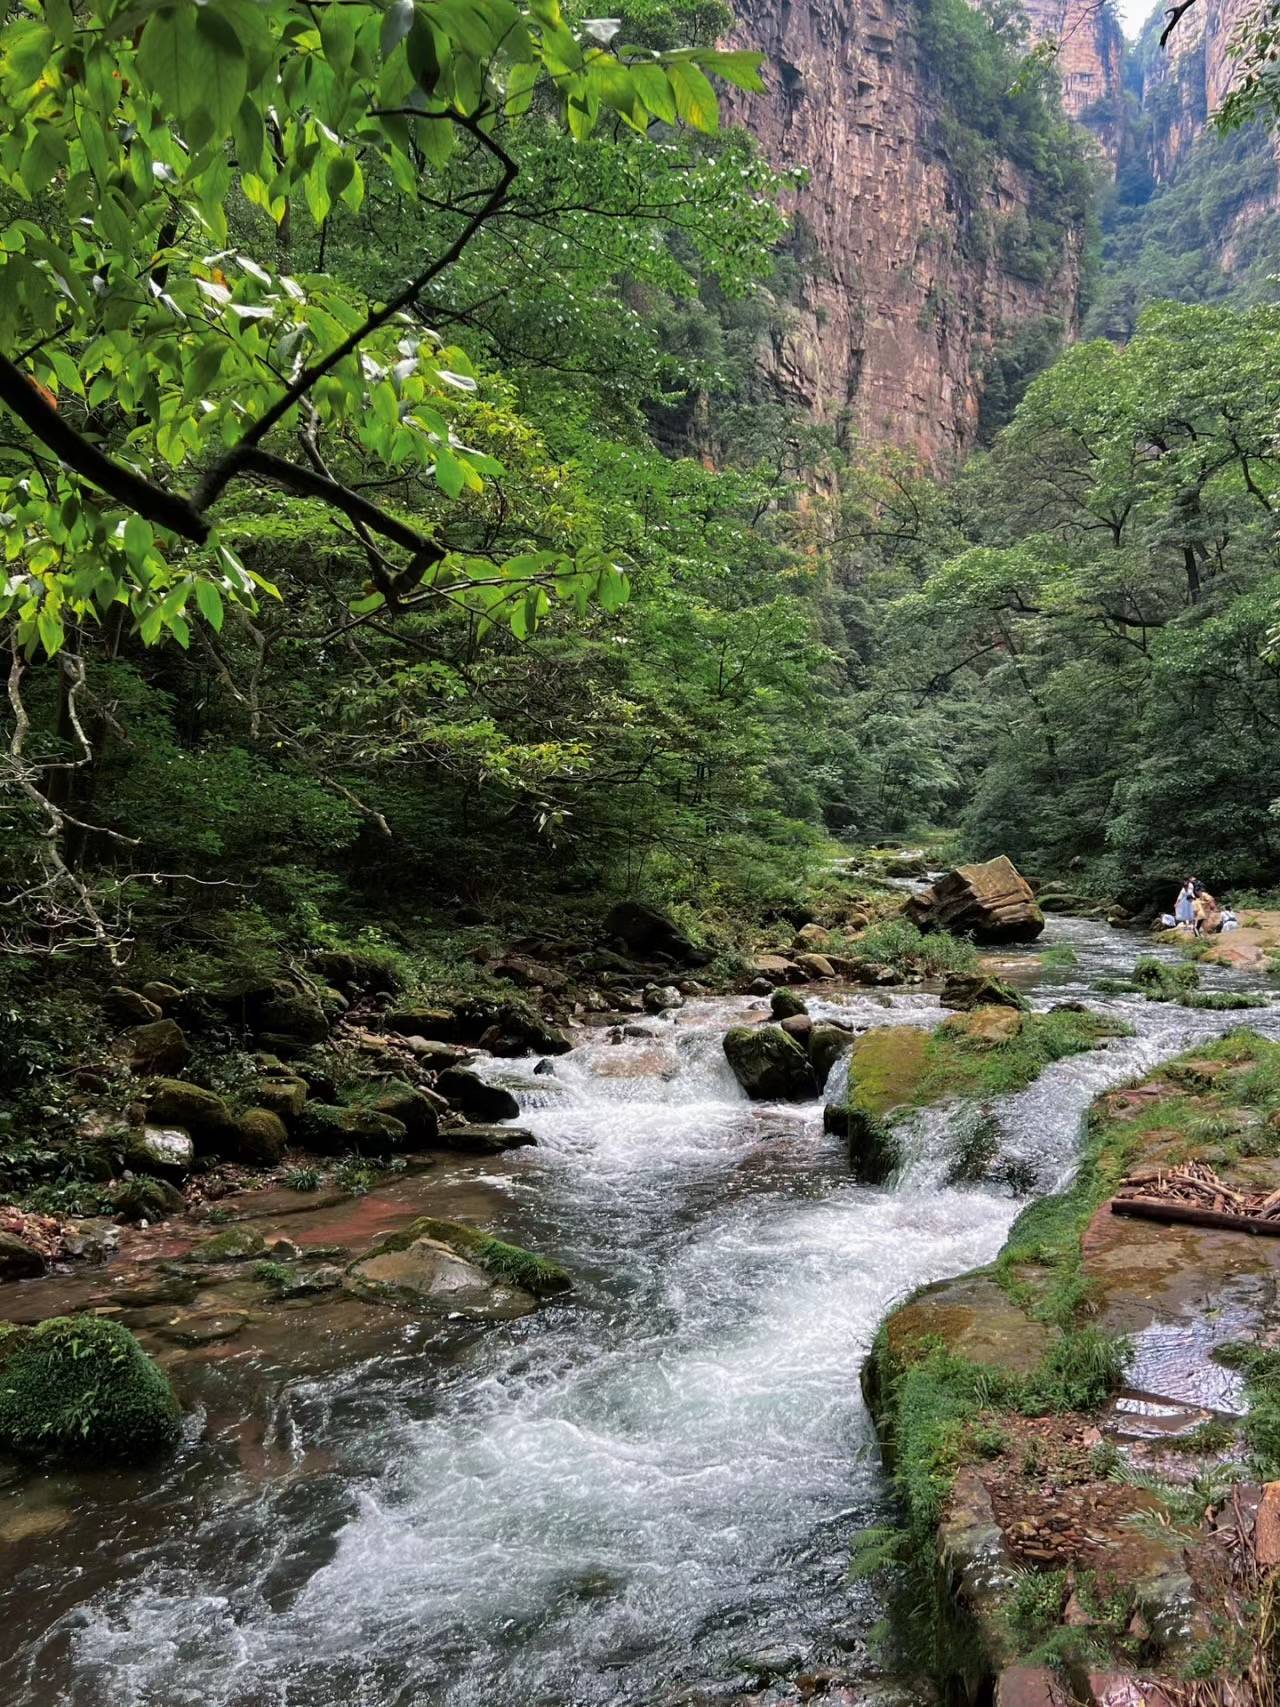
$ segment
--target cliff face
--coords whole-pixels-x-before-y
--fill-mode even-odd
[[[1251,9],[1254,0],[1200,0],[1181,19],[1166,49],[1159,49],[1158,38],[1163,19],[1159,13],[1149,24],[1139,51],[1142,68],[1142,107],[1149,126],[1150,164],[1157,182],[1167,182],[1231,88],[1236,67],[1227,50],[1240,22]]]
[[[1061,82],[1063,106],[1071,117],[1086,126],[1114,167],[1123,143],[1123,92],[1126,49],[1121,27],[1112,12],[1097,0],[1022,0],[1033,41],[1055,43],[1055,65]]]
[[[913,450],[935,467],[950,463],[974,442],[986,358],[1020,329],[1053,318],[1069,333],[1077,320],[1080,238],[1069,232],[1047,253],[1044,226],[1037,227],[1034,186],[1007,160],[983,166],[981,178],[956,156],[916,34],[916,8],[906,0],[737,0],[740,40],[765,54],[768,95],[735,98],[733,116],[752,130],[775,165],[807,167],[811,179],[797,201],[818,257],[763,357],[764,370],[781,395],[849,438]]]

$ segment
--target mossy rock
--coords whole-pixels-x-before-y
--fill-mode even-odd
[[[250,1021],[254,1031],[263,1041],[277,1048],[292,1049],[304,1047],[324,1041],[328,1036],[329,1022],[319,998],[310,992],[298,990],[290,986],[280,985],[250,1003]]]
[[[516,1287],[539,1298],[561,1294],[571,1289],[573,1282],[568,1272],[557,1263],[484,1233],[479,1229],[454,1221],[423,1216],[381,1245],[380,1250],[402,1250],[422,1238],[444,1245],[504,1285]]]
[[[180,1181],[190,1173],[194,1161],[195,1147],[190,1135],[184,1128],[147,1123],[132,1136],[125,1152],[125,1164],[135,1173],[152,1174],[164,1179]]]
[[[252,1085],[251,1092],[257,1106],[270,1111],[286,1122],[295,1120],[300,1116],[307,1101],[309,1092],[306,1082],[300,1078],[283,1075],[272,1075],[261,1078]]]
[[[113,1213],[125,1221],[155,1223],[183,1213],[186,1208],[186,1202],[181,1192],[166,1180],[150,1176],[141,1176],[122,1182],[112,1190],[111,1199]]]
[[[196,1244],[188,1254],[187,1261],[211,1265],[261,1258],[265,1250],[265,1242],[262,1234],[256,1229],[241,1224],[228,1228]]]
[[[403,1005],[387,1013],[385,1023],[388,1030],[407,1036],[419,1036],[429,1041],[452,1042],[458,1038],[459,1026],[457,1016],[450,1010],[428,1007],[424,1005]]]
[[[1004,980],[993,974],[984,972],[970,973],[957,972],[947,974],[939,1000],[942,1007],[962,1011],[994,1006],[1025,1012],[1030,1010],[1030,1004],[1020,992]]]
[[[402,1080],[391,1080],[372,1087],[372,1095],[364,1106],[403,1125],[411,1143],[431,1144],[435,1141],[438,1131],[438,1113],[433,1103],[423,1092]]]
[[[190,1051],[184,1032],[173,1019],[161,1018],[148,1023],[136,1025],[124,1033],[124,1047],[131,1066],[135,1072],[147,1074],[171,1072],[181,1067],[188,1059]]]
[[[958,1039],[977,1049],[998,1048],[1013,1041],[1021,1034],[1024,1022],[1023,1012],[1001,1005],[984,1005],[953,1014],[939,1029],[942,1036]]]
[[[886,1119],[858,1106],[853,1099],[843,1103],[828,1105],[824,1111],[824,1129],[846,1140],[851,1167],[856,1178],[867,1184],[880,1184],[888,1180],[901,1164],[901,1150],[891,1125]]]
[[[298,1122],[298,1133],[305,1146],[321,1154],[339,1154],[351,1149],[362,1155],[382,1155],[404,1147],[408,1135],[404,1123],[372,1108],[358,1106],[348,1107],[308,1101]]]
[[[0,1324],[0,1446],[26,1459],[48,1457],[105,1465],[140,1463],[175,1448],[180,1437],[180,1411],[168,1379],[125,1327],[101,1317],[54,1317],[32,1329]]]
[[[819,1089],[825,1085],[832,1068],[840,1057],[852,1048],[855,1040],[852,1033],[838,1026],[818,1023],[808,1035],[808,1053]]]
[[[278,1114],[266,1108],[253,1108],[242,1114],[238,1121],[238,1153],[241,1160],[252,1165],[271,1166],[279,1161],[288,1143],[288,1134],[283,1121]]]
[[[723,1046],[726,1057],[738,1081],[752,1100],[809,1100],[817,1095],[817,1083],[806,1050],[778,1025],[759,1027],[735,1027],[726,1034]]]
[[[148,1118],[158,1125],[184,1128],[192,1135],[197,1154],[212,1154],[230,1157],[235,1155],[237,1139],[236,1120],[224,1100],[214,1092],[191,1082],[174,1078],[161,1078],[155,1083],[148,1101]]]
[[[518,1102],[512,1093],[503,1087],[491,1084],[466,1068],[450,1067],[439,1074],[436,1081],[436,1090],[470,1118],[482,1122],[502,1121],[516,1118],[520,1111]]]
[[[807,1015],[808,1010],[804,998],[796,991],[787,987],[781,987],[773,990],[770,1001],[770,1010],[773,1018],[780,1021],[790,1018]]]

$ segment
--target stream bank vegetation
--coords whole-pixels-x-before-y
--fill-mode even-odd
[[[1201,1679],[1262,1704],[1277,1661],[1275,1560],[1256,1511],[1280,1475],[1279,1379],[1256,1297],[1236,1285],[1241,1268],[1268,1267],[1265,1251],[1251,1264],[1237,1233],[1184,1241],[1175,1227],[1118,1231],[1105,1206],[1126,1175],[1200,1159],[1231,1181],[1265,1189],[1280,1180],[1280,1046],[1246,1030],[1198,1048],[1132,1088],[1102,1095],[1091,1110],[1080,1167],[1068,1190],[1024,1209],[992,1267],[926,1288],[891,1314],[879,1332],[864,1378],[902,1509],[902,1528],[868,1531],[855,1553],[854,1570],[900,1572],[909,1627],[941,1679],[970,1699],[1009,1665],[1121,1670],[1172,1687]],[[1196,1362],[1239,1370],[1243,1382],[1233,1407],[1214,1413],[1172,1393],[1168,1436],[1147,1437],[1110,1404],[1138,1348],[1111,1323],[1174,1317],[1206,1295],[1219,1299],[1217,1322],[1175,1381],[1188,1380]],[[1146,1365],[1140,1383],[1158,1401],[1160,1374]]]

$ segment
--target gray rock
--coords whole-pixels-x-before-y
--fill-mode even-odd
[[[440,1146],[459,1153],[474,1155],[493,1155],[517,1148],[535,1146],[537,1141],[532,1133],[519,1127],[472,1124],[440,1131],[438,1142]]]
[[[46,1264],[42,1255],[14,1233],[0,1230],[0,1281],[6,1282],[36,1277],[44,1273]]]
[[[126,1152],[126,1163],[134,1172],[152,1174],[165,1179],[180,1181],[189,1174],[195,1159],[195,1144],[189,1132],[183,1127],[148,1123],[132,1136]]]
[[[503,1087],[490,1084],[468,1069],[448,1068],[437,1076],[436,1090],[467,1115],[480,1121],[489,1122],[513,1119],[519,1115],[519,1105],[513,1094]]]

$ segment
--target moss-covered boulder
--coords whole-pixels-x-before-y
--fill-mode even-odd
[[[817,1096],[817,1084],[807,1051],[778,1025],[759,1027],[735,1027],[726,1034],[723,1047],[730,1066],[749,1097],[755,1100],[808,1100]]]
[[[253,1165],[272,1166],[279,1161],[288,1143],[288,1134],[283,1121],[278,1114],[266,1108],[253,1108],[240,1115],[237,1123],[239,1160]]]
[[[368,1104],[375,1112],[399,1122],[405,1127],[409,1142],[429,1145],[436,1140],[438,1129],[438,1114],[433,1102],[420,1090],[401,1080],[390,1080],[377,1087]]]
[[[824,1087],[834,1065],[854,1044],[854,1035],[844,1028],[830,1024],[815,1024],[809,1035],[807,1042],[809,1056],[819,1090]]]
[[[309,1094],[307,1083],[300,1078],[289,1075],[273,1073],[257,1080],[251,1088],[251,1094],[257,1106],[271,1111],[287,1123],[297,1119],[301,1114]]]
[[[303,991],[287,985],[278,985],[266,994],[258,996],[251,1002],[249,1010],[250,1023],[261,1040],[271,1047],[292,1050],[324,1041],[328,1037],[329,1023],[320,998],[310,991]]]
[[[951,1015],[939,1029],[942,1036],[959,1040],[973,1048],[982,1049],[996,1048],[1010,1043],[1021,1034],[1024,1024],[1023,1014],[1018,1010],[1002,1005],[985,1005]]]
[[[408,1136],[404,1123],[370,1107],[337,1105],[308,1101],[297,1123],[298,1136],[306,1147],[321,1154],[341,1154],[349,1149],[363,1155],[383,1155],[404,1147]]]
[[[458,1037],[459,1027],[456,1015],[450,1010],[425,1005],[404,1004],[387,1013],[385,1023],[388,1030],[407,1036],[419,1036],[429,1041],[452,1042]]]
[[[131,1135],[125,1154],[125,1165],[135,1173],[152,1174],[164,1179],[181,1181],[190,1173],[195,1157],[195,1146],[191,1135],[182,1127],[148,1123]]]
[[[168,1379],[124,1326],[100,1317],[53,1317],[33,1329],[0,1323],[0,1447],[24,1458],[48,1457],[107,1465],[143,1462],[175,1447],[180,1437],[180,1410]]]
[[[807,1015],[808,1010],[804,998],[795,990],[785,986],[773,990],[770,1000],[770,1010],[774,1019],[779,1021],[798,1016]]]
[[[503,1087],[491,1084],[466,1068],[452,1067],[440,1072],[436,1081],[436,1089],[468,1117],[483,1122],[491,1122],[517,1118],[520,1111],[518,1102],[512,1093]]]
[[[256,1229],[242,1224],[229,1227],[218,1233],[197,1243],[188,1254],[187,1261],[211,1265],[260,1259],[265,1252],[265,1242],[262,1234]]]
[[[1022,994],[1006,981],[991,973],[978,971],[974,973],[954,972],[947,975],[939,1000],[942,1007],[963,1011],[985,1006],[1001,1006],[1020,1011],[1029,1011],[1030,1005]]]
[[[147,1106],[149,1120],[157,1125],[184,1129],[191,1134],[197,1153],[232,1157],[236,1154],[237,1126],[234,1115],[220,1096],[202,1086],[178,1078],[161,1078],[154,1084]]]
[[[444,1315],[485,1320],[507,1319],[526,1314],[537,1306],[534,1294],[498,1279],[442,1241],[417,1231],[416,1223],[355,1262],[347,1269],[345,1285],[352,1294],[367,1301],[386,1303],[424,1315]]]
[[[172,1072],[184,1065],[191,1053],[183,1030],[173,1019],[161,1018],[131,1028],[123,1034],[123,1047],[130,1065],[135,1072],[146,1074]]]
[[[186,1203],[182,1193],[166,1179],[148,1175],[141,1175],[121,1182],[111,1192],[112,1210],[120,1219],[134,1223],[156,1223],[185,1212]]]
[[[402,1237],[429,1238],[447,1246],[501,1282],[521,1289],[539,1298],[560,1294],[572,1289],[572,1279],[565,1269],[553,1261],[491,1236],[476,1228],[454,1221],[426,1217],[415,1221]]]

